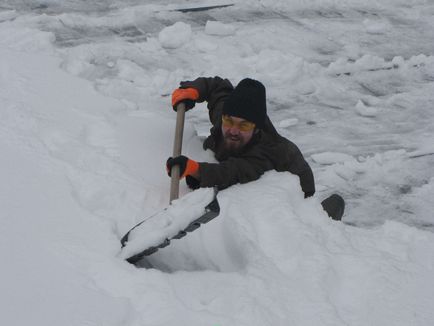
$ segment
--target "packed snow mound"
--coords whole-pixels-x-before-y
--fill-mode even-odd
[[[163,48],[174,49],[179,48],[190,40],[192,32],[191,26],[182,22],[178,22],[173,25],[166,27],[159,33],[158,38]]]
[[[434,235],[396,222],[388,222],[376,229],[362,229],[331,220],[322,209],[319,198],[304,199],[297,176],[272,171],[265,174],[260,180],[246,184],[233,186],[219,193],[218,197],[221,209],[219,217],[197,230],[187,237],[158,252],[152,259],[155,265],[162,264],[174,271],[194,266],[205,271],[182,274],[185,279],[175,286],[182,300],[195,301],[208,296],[210,287],[202,277],[213,270],[229,274],[214,274],[212,304],[206,306],[208,312],[231,318],[234,324],[264,325],[285,325],[290,320],[297,325],[321,325],[325,319],[331,325],[344,325],[363,320],[367,324],[375,324],[379,321],[395,325],[420,324],[420,320],[432,320],[433,314],[429,308],[434,296],[434,281],[431,276],[433,265]],[[414,316],[413,311],[420,311],[422,315]],[[380,307],[377,302],[382,302],[385,307]]]

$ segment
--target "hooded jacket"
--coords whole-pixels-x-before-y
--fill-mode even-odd
[[[223,137],[221,130],[221,120],[223,105],[225,101],[234,89],[229,80],[218,77],[208,78],[201,77],[193,81],[181,82],[181,88],[195,88],[200,93],[197,102],[207,102],[210,120],[213,125],[210,136],[204,141],[204,149],[211,149],[219,163],[199,163],[200,176],[199,187],[210,187],[217,186],[220,190],[237,183],[245,183],[256,180],[265,172],[273,169],[280,172],[287,171],[299,176],[301,187],[306,196],[312,196],[315,191],[314,179],[312,170],[295,144],[278,134],[267,115],[263,127],[259,130],[238,154],[229,156],[222,150]]]

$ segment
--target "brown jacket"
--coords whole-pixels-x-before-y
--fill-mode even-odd
[[[200,187],[206,187],[217,186],[220,190],[237,183],[246,183],[258,179],[267,170],[288,171],[299,176],[302,189],[307,196],[313,195],[315,191],[314,179],[312,171],[298,148],[294,143],[279,135],[267,115],[264,128],[254,135],[250,141],[237,156],[226,157],[220,149],[222,144],[221,119],[224,100],[230,95],[234,88],[229,80],[218,77],[206,78],[201,77],[193,81],[180,82],[182,88],[192,87],[198,90],[199,96],[198,102],[207,101],[210,120],[213,125],[210,136],[204,141],[204,149],[211,149],[220,163],[199,163],[200,175]]]

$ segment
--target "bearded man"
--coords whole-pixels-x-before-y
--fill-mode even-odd
[[[187,110],[193,108],[196,102],[207,102],[210,120],[213,126],[210,135],[203,144],[204,149],[212,150],[218,163],[197,162],[185,156],[172,157],[168,159],[166,166],[169,172],[174,165],[180,165],[180,177],[186,177],[186,181],[189,187],[195,189],[201,187],[217,187],[222,190],[236,183],[246,183],[258,179],[265,171],[274,170],[281,172],[286,171],[299,176],[301,188],[306,198],[314,195],[315,189],[313,173],[298,147],[291,141],[278,134],[267,114],[266,101],[266,91],[264,85],[259,81],[247,78],[242,80],[234,89],[229,80],[218,77],[208,78],[202,77],[192,81],[185,81],[180,83],[180,87],[172,93],[172,105],[175,111],[179,102],[184,102]],[[335,220],[342,217],[344,204],[342,198],[336,194],[323,201],[323,205],[326,210]]]

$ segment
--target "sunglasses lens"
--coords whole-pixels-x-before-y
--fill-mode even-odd
[[[232,127],[234,125],[233,121],[229,116],[225,115],[223,115],[222,118],[222,122],[223,126],[228,127]]]
[[[249,131],[253,130],[255,126],[255,124],[250,122],[243,122],[239,124],[239,130],[242,131],[246,132]]]
[[[241,131],[244,132],[250,131],[254,129],[255,128],[255,124],[251,122],[247,121],[243,121],[239,123],[235,123],[231,117],[226,115],[223,115],[222,118],[222,125],[225,127],[230,128],[235,127]]]

